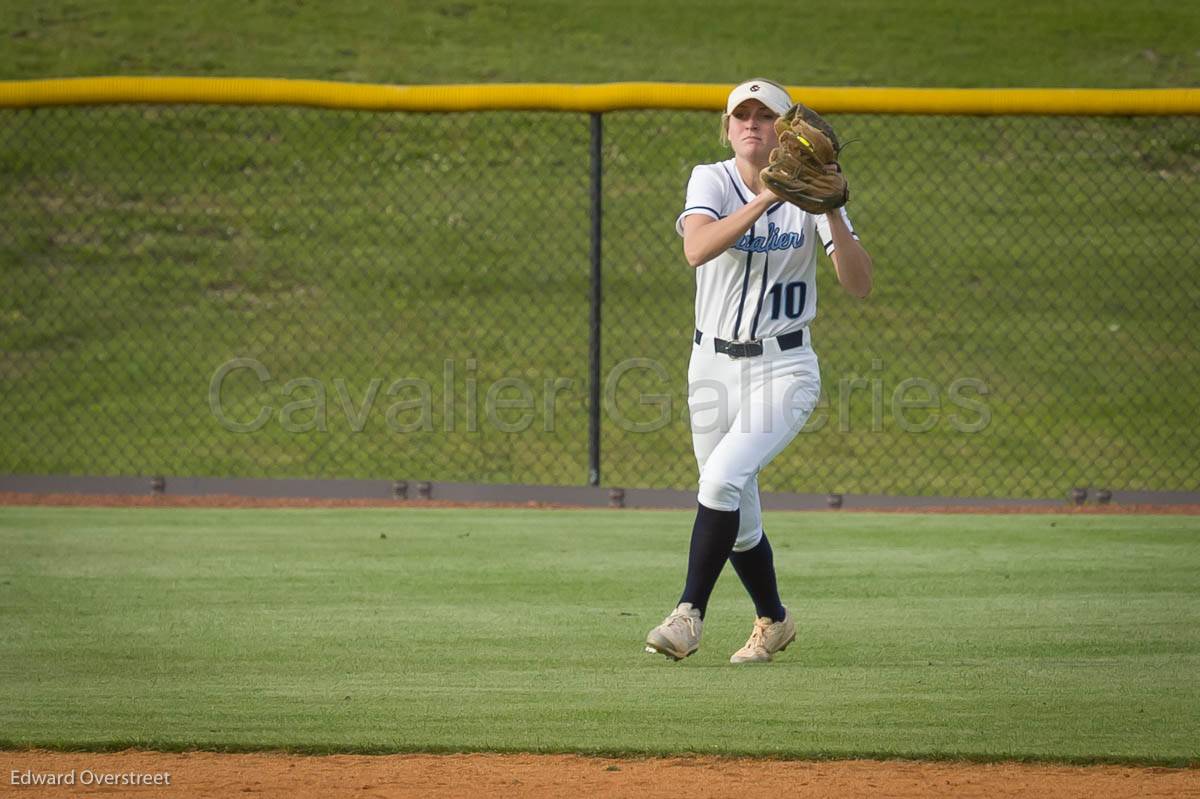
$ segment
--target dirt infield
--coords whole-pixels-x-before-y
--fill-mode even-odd
[[[212,495],[56,494],[0,492],[0,506],[148,507],[155,508],[181,507],[202,508],[514,508],[578,509],[595,510],[599,508],[530,502],[526,503],[471,503],[430,500],[328,499],[252,497],[229,495]],[[821,512],[1028,514],[1133,514],[1160,515],[1200,515],[1200,504],[1145,504],[1071,505],[1065,504],[1058,506],[1033,505],[951,506],[925,506],[878,508],[864,507],[846,511],[826,510]]]
[[[34,752],[0,752],[1,795],[18,797],[117,796],[226,797],[247,795],[291,799],[314,797],[560,797],[565,795],[619,797],[674,795],[693,797],[758,796],[911,797],[1041,797],[1104,799],[1111,797],[1179,797],[1200,795],[1200,770],[1111,766],[1080,767],[1056,765],[935,763],[903,761],[771,761],[707,758],[614,759],[561,755],[342,755],[318,757],[275,754],[162,753],[134,751],[107,754]],[[46,785],[22,784],[56,777],[74,784]]]

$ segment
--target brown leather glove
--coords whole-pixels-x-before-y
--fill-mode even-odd
[[[822,214],[845,205],[849,197],[848,185],[838,163],[840,145],[831,125],[814,111],[801,104],[796,104],[774,123],[780,143],[770,154],[769,164],[760,174],[762,181],[774,194],[810,213]]]

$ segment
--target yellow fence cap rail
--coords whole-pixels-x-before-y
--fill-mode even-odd
[[[110,77],[0,81],[0,108],[27,108],[76,105],[175,104],[299,106],[376,111],[447,112],[498,110],[532,110],[594,112],[639,109],[721,110],[732,84],[696,84],[633,82],[598,84],[490,84],[390,85],[266,78]],[[789,87],[793,98],[826,113],[861,113],[941,115],[1200,115],[1200,89],[962,89],[802,87]]]

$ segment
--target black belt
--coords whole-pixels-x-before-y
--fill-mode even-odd
[[[713,338],[714,350],[718,353],[726,354],[734,358],[761,356],[764,351],[763,340],[754,340],[746,342],[732,342],[718,338]],[[776,339],[781,351],[790,350],[804,345],[804,328],[790,333],[780,335]],[[698,346],[703,338],[702,332],[697,329],[694,338],[695,342]]]

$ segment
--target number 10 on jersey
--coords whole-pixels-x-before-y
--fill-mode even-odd
[[[771,299],[771,319],[779,319],[781,311],[785,314],[786,318],[793,319],[800,317],[803,311],[806,302],[807,286],[802,280],[785,284],[779,283],[774,285],[769,292]]]

